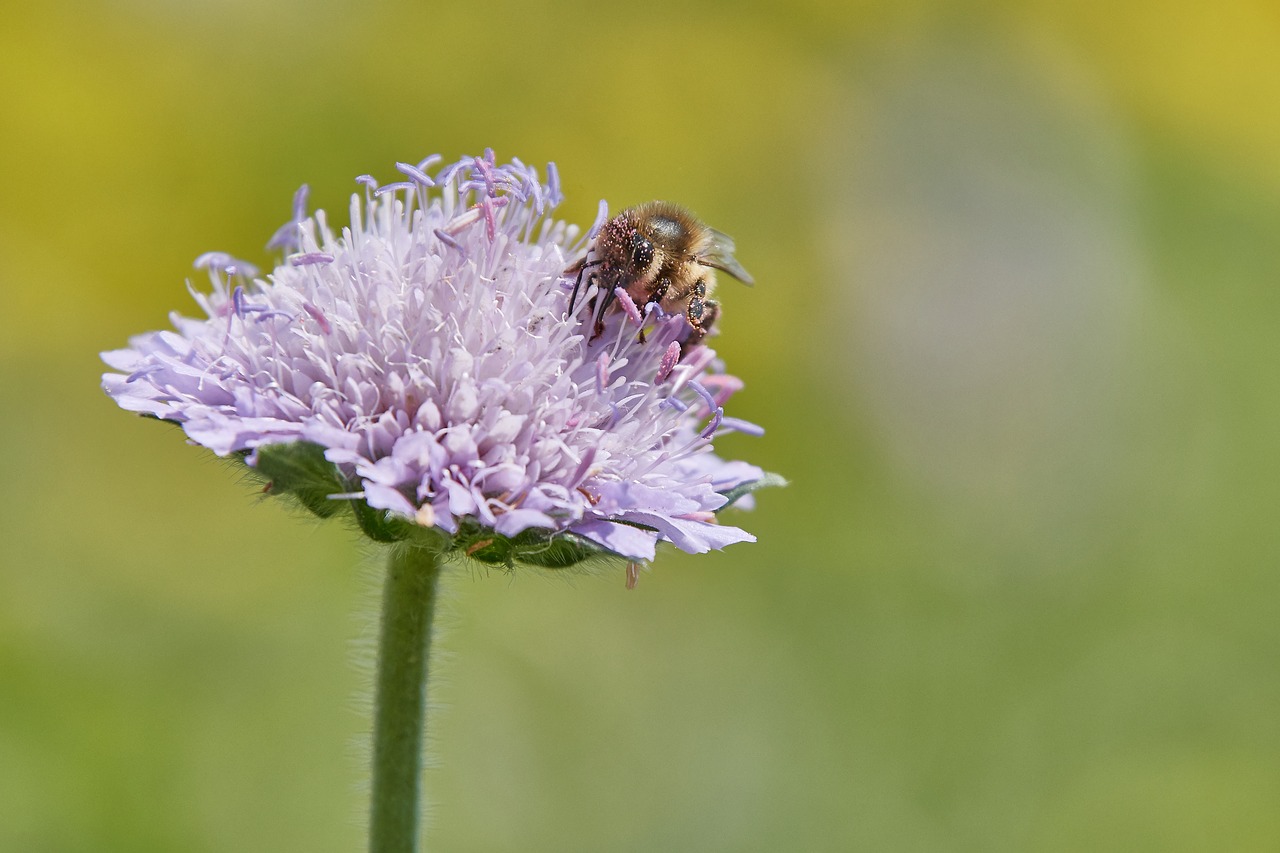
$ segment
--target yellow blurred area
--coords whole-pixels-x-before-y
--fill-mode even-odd
[[[365,646],[380,558],[345,530],[288,515],[170,427],[126,415],[101,393],[98,353],[196,308],[183,287],[197,254],[222,249],[260,264],[299,183],[340,222],[359,173],[390,179],[395,161],[481,151],[560,166],[571,221],[653,198],[677,199],[732,236],[756,287],[724,283],[719,353],[747,385],[729,413],[767,426],[765,437],[726,436],[716,447],[793,480],[735,519],[760,541],[697,559],[664,552],[632,593],[621,576],[560,578],[451,569],[433,701],[428,850],[1159,850],[1280,850],[1280,571],[1280,402],[1280,98],[1280,13],[1273,4],[916,2],[434,4],[126,2],[32,4],[7,11],[0,35],[0,441],[0,851],[349,850],[362,847]]]

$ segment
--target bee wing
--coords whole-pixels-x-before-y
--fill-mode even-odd
[[[708,229],[711,234],[711,242],[704,254],[698,258],[699,263],[725,272],[747,285],[753,285],[754,279],[733,256],[735,244],[732,238],[725,234],[714,229]]]

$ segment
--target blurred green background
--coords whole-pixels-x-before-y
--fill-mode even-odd
[[[1280,394],[1280,18],[1271,2],[906,3],[446,3],[56,2],[7,6],[0,36],[0,413],[0,851],[348,851],[362,848],[361,674],[350,664],[376,595],[378,559],[344,530],[291,518],[170,428],[122,413],[100,392],[97,353],[195,308],[182,286],[196,254],[218,248],[265,263],[264,245],[305,180],[317,205],[341,213],[360,172],[392,179],[394,161],[481,151],[559,165],[568,197],[560,214],[586,224],[603,196],[616,208],[656,197],[680,200],[735,238],[756,288],[724,284],[721,353],[748,385],[731,412],[768,426],[764,439],[729,436],[717,446],[794,480],[739,518],[761,541],[698,559],[665,552],[631,593],[621,578],[452,573],[434,697],[429,849],[553,851],[1280,850]]]

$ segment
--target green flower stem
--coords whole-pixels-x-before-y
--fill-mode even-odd
[[[438,554],[430,549],[401,544],[390,550],[384,589],[378,659],[373,746],[372,793],[369,853],[411,853],[418,850],[423,737],[425,729],[426,683],[428,658],[437,584],[441,568]]]

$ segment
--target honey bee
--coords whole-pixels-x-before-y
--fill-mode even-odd
[[[723,271],[749,286],[754,280],[733,256],[734,242],[730,237],[701,223],[691,212],[671,202],[655,201],[628,208],[604,224],[584,256],[566,270],[565,276],[576,276],[568,310],[572,313],[585,277],[587,288],[598,285],[592,316],[595,322],[591,341],[602,334],[605,314],[616,299],[615,289],[621,287],[641,310],[655,303],[667,314],[683,314],[693,332],[683,345],[686,349],[699,343],[709,333],[719,314],[719,303],[710,298],[715,285],[715,270]]]

